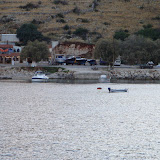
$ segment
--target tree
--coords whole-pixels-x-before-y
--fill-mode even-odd
[[[77,29],[72,33],[80,37],[85,40],[87,35],[89,32],[87,29],[83,28],[79,28]]]
[[[118,41],[115,40],[111,42],[112,41],[108,41],[104,39],[100,39],[96,44],[94,54],[95,58],[100,58],[107,62],[108,64],[112,64],[112,63],[118,55],[117,53],[119,52],[117,52],[118,48]]]
[[[156,49],[156,46],[154,42],[150,39],[144,38],[143,36],[139,36],[133,35],[129,37],[126,40],[121,43],[120,50],[122,57],[122,59],[125,63],[130,64],[140,64],[147,63],[149,61],[154,61],[154,53]]]
[[[120,30],[118,31],[116,31],[114,35],[114,37],[115,39],[124,41],[129,35],[128,31],[126,30],[127,31]]]
[[[160,29],[156,28],[155,29],[151,27],[153,26],[150,24],[146,25],[145,26],[144,24],[143,29],[139,30],[136,34],[137,35],[141,35],[147,38],[152,38],[150,39],[155,40],[160,39]]]
[[[35,41],[36,39],[40,41],[43,39],[43,34],[42,36],[41,32],[38,31],[36,26],[34,24],[30,23],[31,24],[24,24],[18,29],[17,30],[17,37],[19,38],[20,42],[22,42],[23,45],[26,45],[28,41]]]
[[[40,42],[37,40],[33,42],[29,41],[31,42],[28,42],[27,46],[22,49],[21,56],[22,59],[30,58],[31,60],[36,62],[47,59],[49,54],[49,50],[48,47],[45,42]]]

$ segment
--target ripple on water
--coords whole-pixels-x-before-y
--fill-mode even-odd
[[[95,159],[106,160],[120,160],[124,159],[128,160],[149,160],[153,159],[156,160],[160,159],[160,128],[159,130],[160,120],[159,116],[160,114],[160,97],[160,86],[157,84],[76,84],[34,83],[4,83],[0,82],[0,88],[1,92],[0,101],[1,102],[0,109],[0,127],[1,125],[0,133],[1,137],[0,142],[0,150],[1,152],[0,159],[54,159],[58,160],[67,159],[75,159],[80,160],[84,159],[91,160]],[[128,88],[130,92],[124,93],[108,93],[107,87],[109,87],[117,89]],[[97,87],[101,87],[101,90],[97,90]]]

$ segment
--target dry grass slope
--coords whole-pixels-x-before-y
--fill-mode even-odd
[[[156,17],[160,17],[160,0],[97,0],[97,6],[92,10],[94,0],[58,0],[62,2],[66,1],[66,6],[61,3],[55,4],[55,0],[42,0],[44,1],[36,0],[1,0],[0,5],[0,33],[15,33],[17,28],[23,24],[35,20],[41,23],[38,26],[40,31],[45,35],[49,36],[54,39],[58,38],[60,37],[56,35],[64,35],[64,31],[63,27],[67,24],[73,32],[78,27],[88,28],[87,29],[92,32],[97,32],[103,35],[103,37],[110,38],[113,36],[114,32],[120,29],[125,29],[132,33],[141,29],[143,25],[151,24],[155,27],[160,27],[160,20],[152,20]],[[38,8],[31,9],[27,10],[18,7],[23,6],[29,3],[29,2],[38,6]],[[57,22],[57,19],[61,19],[55,15],[59,14],[63,14],[65,23]],[[79,8],[78,12],[74,13],[72,9]],[[87,20],[87,23],[80,21],[83,19]],[[5,19],[9,19],[8,21]]]

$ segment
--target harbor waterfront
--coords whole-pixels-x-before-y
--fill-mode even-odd
[[[28,160],[30,159],[35,160],[93,160],[160,160],[160,97],[160,84],[133,84],[111,83],[77,84],[55,83],[43,83],[5,82],[0,81],[0,88],[1,92],[0,101],[0,136],[0,160],[21,160],[23,159]],[[108,93],[108,87],[115,89],[122,89],[127,88],[129,92],[121,93]],[[103,88],[97,91],[97,87]]]
[[[160,80],[160,67],[156,67],[156,66],[152,69],[140,69],[139,67],[135,66],[129,66],[123,65],[120,67],[109,68],[108,66],[103,66],[99,65],[93,66],[85,66],[77,65],[79,66],[73,65],[58,65],[54,66],[46,66],[52,68],[59,68],[57,72],[53,73],[46,73],[50,80],[51,79],[92,79],[90,80],[96,79],[98,80],[101,75],[105,75],[109,76],[112,80]],[[38,67],[40,68],[15,66],[14,67],[9,65],[4,65],[6,66],[0,67],[0,80],[3,79],[23,80],[31,79],[37,69],[41,68],[41,66]]]

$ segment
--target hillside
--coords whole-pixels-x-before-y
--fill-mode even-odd
[[[70,35],[72,33],[78,28],[80,27],[88,29],[90,33],[87,40],[91,42],[96,42],[97,38],[101,36],[107,38],[111,38],[116,31],[120,29],[128,30],[130,34],[142,29],[142,25],[151,24],[155,27],[160,27],[160,0],[42,0],[44,1],[36,0],[0,0],[0,34],[5,33],[15,33],[17,28],[21,26],[24,23],[32,22],[36,24],[38,28],[44,35],[49,37],[55,40],[66,40],[64,39],[73,40],[77,40],[81,39]]]

